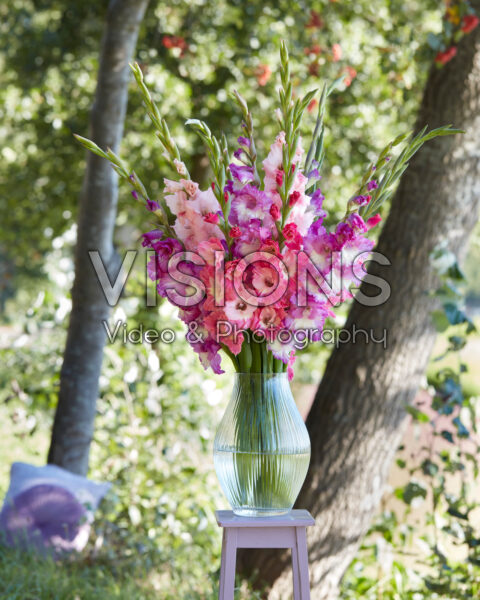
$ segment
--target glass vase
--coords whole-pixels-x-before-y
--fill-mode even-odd
[[[271,516],[288,513],[293,506],[305,479],[310,459],[310,442],[307,430],[294,401],[286,373],[236,373],[234,389],[228,406],[218,428],[214,442],[214,465],[221,487],[235,514],[242,516]]]

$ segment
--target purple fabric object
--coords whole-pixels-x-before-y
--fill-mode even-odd
[[[69,491],[57,485],[49,484],[41,484],[29,488],[5,503],[0,515],[0,530],[4,535],[5,542],[8,546],[34,549],[43,554],[53,551],[56,554],[82,549],[87,541],[90,527],[87,518],[87,511]]]
[[[5,499],[5,504],[20,493],[34,486],[41,484],[53,484],[63,488],[70,492],[80,503],[86,507],[89,514],[93,519],[93,513],[97,508],[101,500],[111,487],[111,483],[98,483],[81,476],[77,475],[55,465],[36,466],[20,462],[16,462],[11,465],[10,484]]]
[[[57,554],[74,550],[81,551],[86,545],[94,514],[101,500],[111,487],[111,483],[98,483],[70,472],[54,465],[36,466],[25,463],[16,462],[11,465],[10,483],[0,515],[0,537],[6,537],[7,544],[15,542],[21,547],[29,546],[40,553],[53,552]],[[22,530],[24,535],[19,535]]]

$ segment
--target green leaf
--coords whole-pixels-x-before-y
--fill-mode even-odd
[[[441,437],[453,444],[454,442],[453,436],[451,432],[446,430],[442,430],[441,433]]]
[[[429,32],[427,36],[427,42],[430,47],[434,50],[438,52],[441,48],[443,44],[443,43],[440,37],[431,32]]]
[[[444,311],[446,316],[448,320],[451,325],[456,325],[464,323],[469,321],[467,316],[456,304],[450,303],[446,303],[444,306]]]
[[[440,309],[437,310],[432,311],[431,315],[434,325],[438,333],[444,332],[451,325],[444,311]]]
[[[424,413],[417,408],[413,406],[407,406],[406,410],[413,418],[415,420],[421,423],[427,423],[430,421],[430,417],[425,413]]]
[[[431,477],[435,476],[438,472],[439,468],[434,462],[429,459],[425,459],[422,463],[421,466],[422,472],[426,475],[427,475]]]
[[[402,494],[402,498],[404,502],[410,505],[414,499],[419,498],[425,499],[427,495],[427,490],[424,485],[419,482],[409,482],[403,489]]]
[[[468,438],[470,434],[469,435],[469,431],[461,421],[459,417],[455,417],[452,422],[456,426],[457,430],[458,436],[462,438]]]

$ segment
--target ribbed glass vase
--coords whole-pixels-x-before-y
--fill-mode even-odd
[[[214,443],[214,464],[219,482],[235,514],[243,516],[272,516],[287,513],[291,510],[305,479],[310,459],[310,442],[307,430],[294,401],[286,373],[237,373],[231,399],[218,428]]]

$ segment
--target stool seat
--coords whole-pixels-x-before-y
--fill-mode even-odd
[[[234,600],[234,589],[237,548],[290,548],[292,552],[292,561],[294,600],[310,600],[310,593],[306,531],[306,527],[314,525],[315,521],[307,510],[300,509],[291,511],[284,515],[265,517],[244,517],[236,515],[230,510],[220,510],[215,512],[218,525],[223,528],[222,554],[221,563],[219,595],[219,600]]]

